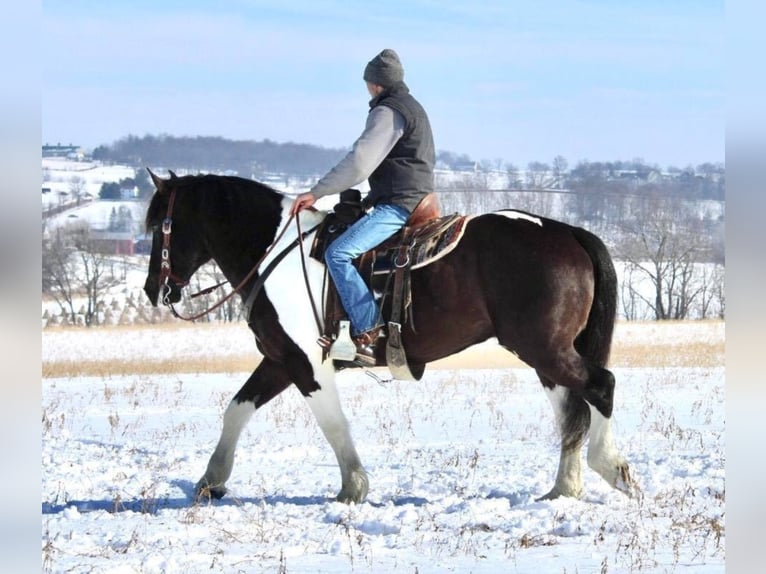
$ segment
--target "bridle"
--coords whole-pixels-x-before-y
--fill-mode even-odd
[[[169,284],[170,279],[177,287],[181,288],[187,285],[188,281],[183,280],[173,274],[171,269],[170,256],[170,241],[172,230],[172,214],[176,193],[175,188],[171,192],[165,217],[162,222],[161,229],[163,236],[163,242],[161,252],[161,256],[159,281],[162,303],[172,308],[174,314],[176,314],[169,299],[171,291]]]
[[[161,230],[163,235],[159,277],[160,297],[163,304],[169,307],[174,317],[187,321],[193,321],[204,316],[218,308],[242,290],[245,285],[252,279],[265,259],[270,255],[285,233],[293,219],[297,221],[298,237],[279,254],[257,282],[247,299],[246,307],[249,321],[250,307],[258,292],[263,285],[267,276],[276,265],[291,250],[300,243],[304,277],[308,286],[307,274],[303,251],[303,239],[318,228],[320,223],[301,233],[300,220],[293,215],[290,216],[267,250],[235,288],[228,294],[212,306],[203,311],[190,316],[184,316],[177,312],[173,304],[170,300],[171,288],[169,284],[171,279],[177,288],[185,287],[190,282],[180,278],[172,273],[170,258],[170,254],[172,227],[172,214],[177,190],[173,188],[170,193],[166,215],[162,222]],[[191,295],[192,298],[207,294],[229,282],[224,281]],[[316,318],[318,316],[310,289],[309,293]]]

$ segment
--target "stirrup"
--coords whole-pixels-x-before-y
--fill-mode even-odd
[[[342,320],[339,322],[338,335],[329,350],[329,358],[336,360],[347,361],[353,361],[356,356],[356,345],[352,340],[350,334],[350,321]]]

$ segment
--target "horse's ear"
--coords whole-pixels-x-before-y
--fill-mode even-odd
[[[172,170],[168,170],[170,174],[171,178],[172,179],[176,179],[178,177]]]
[[[157,192],[162,193],[164,185],[166,181],[161,178],[154,173],[147,166],[147,170],[157,190]]]

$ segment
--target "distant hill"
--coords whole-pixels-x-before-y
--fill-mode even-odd
[[[129,165],[134,167],[161,166],[171,169],[183,168],[194,171],[223,173],[230,172],[248,178],[263,179],[266,175],[276,173],[288,173],[298,176],[312,176],[324,174],[348,152],[344,149],[330,149],[309,144],[291,143],[278,143],[267,139],[260,141],[238,141],[210,136],[181,137],[166,135],[147,135],[140,137],[130,135],[109,145],[96,147],[92,155],[92,159]]]

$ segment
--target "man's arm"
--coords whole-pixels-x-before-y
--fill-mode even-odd
[[[333,168],[314,185],[309,192],[299,195],[292,206],[291,213],[293,215],[313,205],[317,199],[324,196],[341,192],[366,180],[385,158],[404,133],[405,121],[401,113],[386,106],[378,106],[369,113],[364,131],[353,145],[351,151]]]

